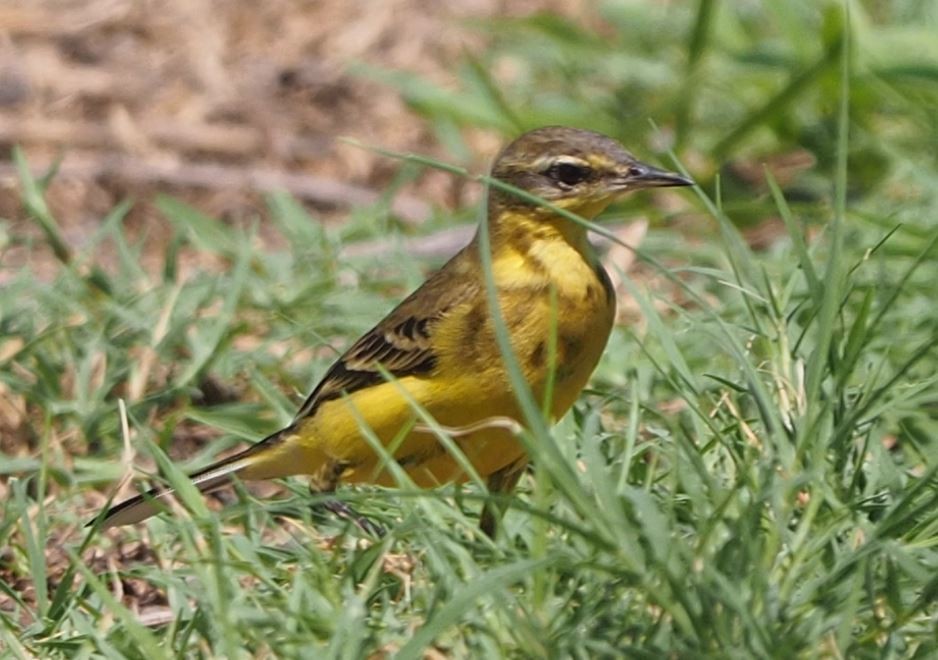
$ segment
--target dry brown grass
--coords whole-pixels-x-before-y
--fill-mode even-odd
[[[0,7],[0,145],[6,153],[13,144],[21,144],[34,165],[41,169],[63,156],[62,175],[49,191],[52,209],[78,240],[120,199],[130,194],[145,200],[154,190],[182,195],[213,215],[237,218],[257,212],[257,190],[284,186],[314,206],[328,209],[361,202],[361,191],[380,189],[397,165],[360,149],[337,144],[335,137],[345,135],[393,149],[435,152],[433,140],[420,118],[409,112],[393,89],[348,74],[350,63],[361,62],[421,73],[444,85],[454,83],[449,67],[460,53],[484,46],[484,36],[468,27],[462,19],[504,13],[522,13],[559,4],[551,1],[531,2],[393,0],[389,2],[345,2],[169,0],[162,2],[132,2],[128,0],[20,0]],[[416,191],[423,200],[459,203],[447,176],[427,176]],[[0,215],[17,216],[11,168],[4,170]],[[498,139],[479,137],[481,156],[494,149]],[[340,186],[330,191],[304,181],[304,176]],[[420,207],[408,214],[419,220]],[[144,208],[136,214],[150,220]]]

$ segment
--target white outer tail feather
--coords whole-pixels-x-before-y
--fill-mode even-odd
[[[101,527],[103,529],[140,522],[166,509],[161,504],[175,495],[175,490],[167,487],[158,487],[123,502],[111,508],[104,517]],[[231,483],[233,475],[253,463],[248,455],[240,458],[236,455],[191,476],[192,481],[201,493],[210,493]]]

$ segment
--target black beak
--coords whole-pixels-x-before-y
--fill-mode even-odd
[[[673,187],[694,185],[694,181],[682,175],[638,162],[629,165],[622,179],[623,185],[631,189],[658,187]]]

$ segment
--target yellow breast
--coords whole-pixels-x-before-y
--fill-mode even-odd
[[[524,449],[510,430],[496,421],[501,417],[523,421],[499,345],[483,287],[477,294],[452,309],[433,327],[432,346],[438,364],[430,376],[410,377],[360,390],[345,398],[324,403],[319,414],[302,428],[308,450],[317,454],[314,463],[335,466],[344,482],[394,483],[361,431],[383,444],[419,486],[429,486],[467,478],[458,463],[422,423],[412,404],[416,403],[440,424],[452,431],[454,440],[482,478],[524,458]],[[615,296],[605,272],[592,259],[588,244],[559,240],[557,236],[523,232],[525,240],[493,242],[493,275],[501,314],[508,328],[514,357],[537,400],[543,403],[550,383],[550,401],[544,406],[556,420],[570,408],[589,378],[605,347],[614,320]]]

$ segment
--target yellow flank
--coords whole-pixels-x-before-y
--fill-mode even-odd
[[[297,454],[277,456],[275,472],[286,471],[291,463],[326,467],[324,488],[333,473],[327,468],[335,466],[339,481],[392,484],[389,471],[377,472],[379,458],[362,438],[361,425],[366,424],[387,447],[404,427],[419,420],[408,396],[443,426],[454,429],[470,426],[486,418],[504,417],[522,419],[495,337],[492,318],[488,312],[484,290],[480,285],[473,296],[452,308],[435,328],[429,342],[438,360],[437,377],[408,377],[363,389],[323,404],[320,412],[299,424],[290,443],[298,447]],[[542,401],[550,368],[549,357],[552,328],[556,338],[556,371],[550,410],[554,419],[564,415],[583,388],[602,353],[614,319],[615,301],[609,286],[591,260],[584,232],[578,228],[579,244],[573,246],[553,232],[537,240],[519,243],[509,234],[497,233],[492,236],[493,274],[498,289],[501,312],[511,335],[513,352],[538,401]],[[394,449],[394,456],[419,486],[432,486],[466,478],[458,464],[429,430],[410,432]],[[522,447],[509,430],[497,426],[454,438],[480,475],[487,476],[525,458]],[[476,249],[464,251],[458,256],[473,279],[483,280]],[[501,221],[524,226],[524,216],[511,217],[507,211]]]
[[[479,475],[487,479],[490,490],[512,490],[528,459],[505,419],[523,421],[496,338],[488,303],[477,237],[354,345],[331,367],[287,429],[191,477],[200,490],[213,490],[228,482],[234,473],[248,480],[307,474],[317,490],[331,491],[342,483],[394,484],[393,478],[365,435],[376,437],[418,486],[428,487],[468,478],[457,461],[422,422],[412,401],[446,429]],[[492,188],[488,216],[493,281],[516,361],[538,401],[544,401],[548,382],[553,382],[548,411],[555,420],[568,410],[586,384],[605,347],[615,317],[615,295],[608,278],[592,251],[584,227],[541,206]],[[617,141],[594,132],[551,126],[522,135],[495,160],[492,176],[585,218],[592,218],[624,193],[643,187],[689,185],[690,180],[636,161]],[[153,502],[169,495],[168,489],[158,489],[118,505],[104,516],[107,525],[139,521],[158,510]],[[481,523],[486,532],[494,534],[494,519],[488,510]]]

